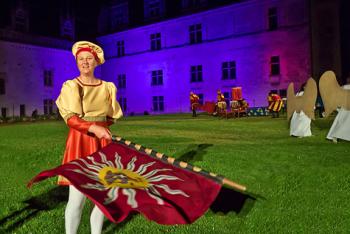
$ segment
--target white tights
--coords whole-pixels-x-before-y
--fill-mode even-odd
[[[67,205],[65,211],[65,226],[66,234],[76,234],[77,232],[81,217],[82,212],[86,198],[83,194],[72,185],[69,185],[69,197]],[[102,231],[104,216],[103,212],[95,205],[91,214],[90,218],[91,234],[100,234]]]

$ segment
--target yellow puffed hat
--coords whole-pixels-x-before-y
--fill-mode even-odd
[[[94,56],[96,60],[99,65],[104,63],[105,61],[104,57],[104,53],[101,47],[95,44],[88,41],[79,41],[75,43],[72,48],[72,52],[76,60],[78,54],[83,51],[87,51],[94,55]]]

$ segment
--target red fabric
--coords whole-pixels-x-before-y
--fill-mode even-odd
[[[87,47],[82,47],[84,48],[79,48],[75,55],[77,59],[79,53],[85,51],[90,52],[98,62],[99,60],[99,59],[96,52],[91,48]]]
[[[272,99],[273,101],[277,101],[281,100],[281,97],[277,94],[272,94]]]
[[[193,94],[191,94],[190,97],[191,110],[195,110],[199,109],[200,106],[199,101],[199,97],[197,95]]]
[[[237,100],[235,101],[242,100],[242,88],[240,87],[235,87],[233,88],[232,89],[232,100]]]
[[[208,114],[212,114],[215,110],[215,103],[213,102],[206,101],[205,104],[200,107],[200,109],[208,113]]]
[[[224,95],[220,93],[220,94],[217,95],[217,102],[221,102],[225,101],[225,99]]]
[[[196,103],[200,102],[199,101],[199,97],[196,95],[190,95],[190,102],[191,104]]]
[[[139,212],[149,219],[161,224],[184,224],[191,223],[204,214],[216,197],[221,187],[218,183],[201,175],[168,164],[120,144],[112,143],[87,158],[82,158],[60,166],[51,170],[43,171],[28,183],[28,188],[34,183],[56,175],[62,175],[69,179],[73,185],[93,201],[111,221],[117,223],[121,222],[133,211]],[[110,175],[117,176],[124,175],[119,181],[121,185],[128,182],[137,184],[141,177],[148,181],[148,187],[130,188],[122,188],[122,186],[109,186],[103,183],[103,176],[99,177],[103,171],[116,170],[116,168],[129,170],[118,171]],[[140,177],[125,177],[127,171],[133,171]],[[112,182],[117,180],[113,176]]]
[[[82,119],[75,115],[74,115],[67,120],[67,124],[69,127],[79,131],[85,134],[89,133],[88,132],[89,127],[95,123],[93,122],[86,121]]]
[[[191,106],[191,110],[196,110],[200,109],[200,104],[198,103],[193,103]]]
[[[74,116],[68,119],[67,124],[70,128],[67,139],[66,143],[66,147],[63,159],[62,164],[65,164],[73,160],[88,156],[107,145],[111,142],[104,139],[99,139],[92,134],[88,132],[88,128],[93,124],[101,126],[108,128],[111,123],[110,121],[106,122],[91,122],[80,119],[78,116]],[[66,179],[60,176],[58,182],[59,185],[70,185],[71,183]]]

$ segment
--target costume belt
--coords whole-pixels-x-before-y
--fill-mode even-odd
[[[83,120],[91,122],[98,122],[107,121],[107,117],[105,116],[85,116],[80,118],[84,119]]]

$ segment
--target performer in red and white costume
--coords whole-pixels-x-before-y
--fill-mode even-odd
[[[268,109],[270,113],[271,111],[273,119],[274,118],[279,117],[279,113],[283,105],[283,102],[281,98],[278,94],[271,92],[270,92],[268,96],[268,105],[269,103]]]
[[[200,103],[199,105],[199,99],[198,95],[194,94],[196,93],[190,92],[190,101],[192,113],[192,117],[196,117],[197,116],[196,111],[199,107]]]
[[[111,142],[111,134],[108,128],[113,122],[122,116],[122,112],[118,102],[116,100],[116,88],[113,83],[100,80],[94,76],[94,71],[97,66],[104,63],[104,57],[103,50],[99,46],[87,41],[79,41],[74,44],[72,48],[72,52],[75,57],[80,74],[80,76],[72,80],[68,80],[63,84],[60,95],[56,101],[57,106],[61,115],[69,127],[69,131],[64,155],[63,164],[82,157],[85,157],[97,151]],[[58,185],[69,185],[69,198],[65,213],[65,228],[67,234],[76,233],[79,225],[82,211],[85,200],[85,196],[72,185],[65,178],[59,177]],[[91,224],[91,233],[101,233],[102,229],[104,215],[96,205],[92,212],[90,220]]]

